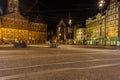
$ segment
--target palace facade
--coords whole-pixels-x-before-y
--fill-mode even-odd
[[[34,22],[31,22],[22,16],[21,15],[19,12],[19,0],[8,0],[8,14],[6,15],[1,15],[0,18],[0,44],[6,43],[21,42],[25,42],[29,44],[35,44],[44,43],[47,39],[47,24]]]

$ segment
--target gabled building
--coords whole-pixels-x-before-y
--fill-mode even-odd
[[[65,22],[64,22],[62,18],[57,26],[57,38],[58,42],[63,43],[66,41],[66,28],[67,30]]]

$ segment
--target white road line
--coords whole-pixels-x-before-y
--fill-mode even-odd
[[[67,62],[56,63],[42,64],[29,66],[21,67],[15,67],[17,68],[13,67],[15,68],[10,68],[0,69],[0,71],[12,70],[23,69],[32,68],[46,66],[57,65],[61,65],[72,64],[79,63],[88,62],[92,62],[103,61],[116,60],[120,60],[120,58],[113,58],[109,59],[97,59],[91,60],[81,61]]]
[[[81,68],[65,68],[59,69],[49,70],[38,72],[29,73],[27,74],[28,73],[15,75],[8,76],[0,77],[0,80],[4,80],[16,78],[24,77],[28,76],[28,77],[36,75],[44,74],[48,73],[57,72],[67,71],[76,70],[80,70],[93,69],[102,68],[109,67],[116,66],[120,65],[120,63],[115,63],[111,64],[106,64],[102,65],[92,66]]]
[[[53,55],[46,55],[48,56],[44,55],[39,56],[37,55],[28,55],[28,53],[26,53],[25,54],[19,55],[13,55],[5,56],[1,56],[0,59],[8,60],[8,58],[12,59],[13,60],[20,59],[24,58],[22,59],[27,59],[40,58],[48,57],[52,57],[56,56],[57,57],[62,56],[62,55],[66,56],[67,54],[64,55],[65,54]],[[26,54],[27,54],[27,57],[25,57],[25,55]]]

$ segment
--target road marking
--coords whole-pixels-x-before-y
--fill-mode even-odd
[[[29,77],[35,75],[39,75],[40,77],[40,74],[43,74],[55,72],[69,71],[74,70],[80,70],[93,69],[102,68],[109,67],[116,66],[120,65],[120,63],[116,63],[112,64],[108,64],[100,65],[92,66],[81,68],[65,68],[59,69],[49,70],[37,72],[30,73],[26,73],[15,75],[8,76],[0,77],[0,80],[14,79],[17,78],[23,77],[27,77],[28,76]]]
[[[67,62],[56,63],[42,64],[29,66],[21,67],[15,67],[17,68],[13,67],[15,68],[10,68],[0,69],[0,71],[12,70],[23,69],[32,68],[45,66],[58,65],[62,65],[71,64],[80,63],[87,62],[91,62],[104,61],[116,60],[120,60],[120,58],[113,58],[109,59],[97,59],[91,60],[81,61]]]

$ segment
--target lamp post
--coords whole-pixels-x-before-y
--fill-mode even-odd
[[[102,12],[105,1],[104,0],[100,0],[99,3],[99,7],[101,11],[100,24],[100,43],[102,43],[102,38],[101,40],[102,37],[102,33],[101,35],[102,31],[102,21],[103,23],[102,18]],[[105,35],[106,35],[106,34],[105,33]]]
[[[72,28],[71,23],[72,25],[72,21],[71,16],[69,11],[69,19],[68,23],[70,27],[70,42],[72,42]]]
[[[69,19],[69,23],[70,29],[70,40],[72,37],[72,30],[71,25],[72,21],[73,20]]]

